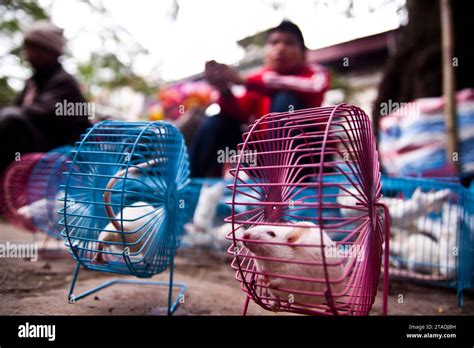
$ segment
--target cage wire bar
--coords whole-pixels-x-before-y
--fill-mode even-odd
[[[60,208],[59,198],[63,197],[64,193],[60,188],[64,183],[66,177],[61,174],[67,170],[67,165],[72,147],[70,146],[63,146],[65,147],[56,148],[44,154],[35,164],[27,182],[26,192],[27,204],[24,208],[26,215],[30,216],[33,224],[38,230],[44,233],[49,237],[59,240],[62,227],[58,223],[58,211]]]
[[[455,181],[430,178],[400,177],[382,176],[382,192],[388,203],[395,201],[391,205],[391,231],[392,247],[390,251],[390,273],[392,277],[419,283],[453,288],[457,291],[460,307],[464,302],[464,290],[472,288],[473,274],[473,233],[474,229],[472,193]]]
[[[227,237],[233,243],[227,251],[234,257],[231,265],[242,290],[247,294],[242,313],[246,314],[250,300],[267,310],[305,314],[328,315],[368,315],[375,299],[384,254],[383,308],[382,313],[387,314],[388,274],[388,254],[390,229],[390,218],[386,206],[381,202],[379,162],[370,120],[360,108],[345,103],[337,106],[316,108],[284,113],[274,113],[263,116],[250,125],[239,146],[237,165],[232,171],[234,179],[229,188],[233,190],[231,204],[233,214],[225,220],[233,225]],[[343,210],[351,211],[350,218],[341,214]],[[341,197],[345,200],[345,205],[338,202]]]
[[[69,300],[73,302],[114,284],[135,284],[168,286],[168,315],[172,314],[177,308],[187,286],[173,281],[174,257],[179,246],[187,214],[184,196],[189,180],[189,163],[183,137],[175,127],[165,122],[128,122],[104,121],[89,129],[72,152],[72,159],[64,188],[65,192],[60,222],[64,227],[62,234],[69,251],[77,263],[69,293]],[[140,278],[149,278],[169,268],[169,282],[132,279],[116,279],[77,295],[74,290],[81,266],[93,270],[134,276]],[[178,296],[173,300],[173,287],[178,289]]]
[[[13,161],[5,170],[0,181],[1,185],[0,196],[0,207],[5,218],[14,225],[36,234],[38,230],[30,217],[25,216],[19,213],[19,209],[28,205],[28,196],[27,192],[28,184],[31,174],[35,166],[46,154],[37,152],[39,153],[33,153],[19,154],[17,160]]]

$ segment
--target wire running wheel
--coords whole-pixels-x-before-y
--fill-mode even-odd
[[[104,121],[89,130],[73,152],[73,158],[64,188],[65,192],[61,223],[64,227],[62,234],[66,245],[78,264],[69,295],[70,300],[77,300],[114,283],[135,283],[153,285],[165,285],[169,287],[168,315],[177,308],[179,297],[172,303],[172,287],[179,287],[181,297],[187,286],[173,282],[174,257],[180,242],[186,217],[183,196],[189,180],[189,164],[183,138],[175,127],[165,122],[146,123],[142,122],[122,122]],[[80,295],[74,295],[73,291],[80,265],[88,269],[135,276],[141,278],[149,278],[170,268],[170,282],[146,282],[135,280],[117,280]]]
[[[390,222],[387,208],[379,202],[381,189],[378,157],[369,117],[358,107],[342,104],[337,106],[317,108],[285,113],[274,113],[263,116],[250,125],[238,147],[237,165],[232,171],[234,178],[232,186],[231,215],[225,220],[233,225],[227,238],[233,242],[228,251],[234,258],[231,265],[243,290],[247,295],[243,313],[247,312],[249,300],[268,310],[306,314],[331,315],[367,315],[371,309],[377,292],[384,248],[388,250]],[[385,253],[384,272],[383,313],[387,313],[388,273],[388,253]],[[342,209],[349,210],[351,214],[341,214]]]

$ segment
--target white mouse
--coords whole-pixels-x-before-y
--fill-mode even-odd
[[[382,197],[381,202],[388,206],[390,217],[391,225],[400,228],[407,229],[414,224],[417,219],[428,214],[432,211],[439,211],[442,204],[450,197],[450,190],[447,189],[433,192],[422,192],[420,188],[417,188],[409,199],[405,199],[389,197]],[[337,198],[337,203],[341,205],[340,212],[345,217],[355,217],[364,214],[363,211],[358,210],[356,205],[361,198],[357,198],[360,194],[355,187],[350,187],[345,191],[341,189]]]
[[[51,202],[48,198],[43,198],[36,201],[31,203],[31,204],[20,207],[17,211],[18,215],[27,220],[33,218],[31,217],[36,217],[41,216],[48,213],[48,209]],[[64,198],[64,192],[59,192],[54,200],[54,204],[52,214],[54,217],[54,223],[57,223],[57,213],[64,205],[64,201],[60,201],[61,198]]]
[[[23,219],[28,220],[32,218],[32,216],[37,216],[39,212],[43,212],[45,208],[47,205],[47,201],[44,197],[43,199],[38,200],[28,205],[28,204],[21,207],[17,210],[17,214]]]
[[[356,205],[362,202],[361,193],[354,187],[350,187],[346,188],[348,192],[341,188],[339,189],[339,193],[336,199],[337,202],[340,206],[340,211],[342,216],[351,218],[363,215],[365,213],[360,209],[363,207]]]
[[[124,232],[135,232],[133,233],[121,233],[121,231],[117,231],[112,223],[109,223],[99,235],[97,248],[99,251],[92,260],[94,262],[101,263],[105,263],[104,255],[101,251],[106,248],[123,249],[123,240],[128,246],[130,254],[140,252],[146,240],[150,239],[150,236],[145,236],[141,238],[144,233],[152,231],[152,224],[148,222],[153,218],[154,218],[158,212],[156,208],[145,202],[136,202],[129,206],[124,208],[121,213],[117,214],[116,219],[123,219],[123,228]]]
[[[434,238],[434,239],[439,240],[442,236],[455,235],[458,228],[459,220],[460,209],[456,204],[444,203],[442,209],[441,219],[433,219],[429,217],[425,217],[418,219],[415,225],[419,231],[428,234]]]
[[[210,230],[205,232],[196,230],[193,224],[185,224],[184,227],[186,234],[183,238],[184,241],[194,247],[201,247],[224,251],[229,248],[229,240],[232,240],[232,224],[225,222],[224,224],[215,227]],[[235,233],[236,239],[241,239],[242,235],[245,230],[244,226],[240,226],[240,228],[236,228]],[[236,243],[240,246],[240,241]]]
[[[408,237],[406,247],[401,249],[407,251],[403,253],[406,256],[407,268],[412,271],[427,274],[439,275],[444,279],[452,279],[455,275],[456,259],[454,249],[455,241],[455,237],[450,241],[442,237],[439,242],[424,234],[417,233],[411,235]]]
[[[406,259],[407,267],[409,270],[426,274],[432,272],[433,265],[437,265],[439,262],[439,247],[437,242],[425,234],[417,233],[409,235],[402,247],[401,245],[400,256],[404,259]]]
[[[391,222],[395,226],[407,228],[412,227],[418,218],[428,215],[430,212],[435,211],[439,212],[443,203],[450,197],[450,190],[443,190],[432,192],[422,192],[420,188],[417,188],[413,193],[410,199],[406,200],[402,200],[398,198],[389,198],[385,197],[381,200],[389,207]]]
[[[456,233],[459,221],[459,209],[457,205],[444,203],[442,207],[442,212],[441,219],[434,220],[428,217],[418,220],[416,226],[421,233],[414,234],[408,238],[404,247],[404,252],[403,256],[407,258],[407,267],[411,270],[426,273],[439,274],[443,277],[449,279],[454,277],[456,265],[456,252],[457,238]]]
[[[219,182],[211,186],[205,184],[202,186],[197,204],[193,217],[193,225],[196,230],[205,231],[209,231],[213,226],[213,221],[216,215],[218,203],[223,194],[225,187],[225,182]]]
[[[327,288],[324,269],[324,265],[305,265],[288,262],[288,260],[297,261],[322,262],[322,255],[320,229],[311,222],[301,222],[285,226],[275,226],[261,225],[246,230],[243,234],[243,243],[255,256],[264,257],[271,257],[283,260],[277,261],[254,259],[258,272],[269,273],[290,276],[318,279],[318,282],[306,281],[299,279],[289,279],[273,276],[263,276],[258,280],[263,286],[268,287],[273,299],[272,309],[277,311],[280,307],[280,299],[289,302],[294,302],[309,305],[317,305],[327,302],[324,294]],[[322,234],[324,243],[329,282],[335,282],[330,284],[333,297],[341,296],[344,289],[345,282],[343,278],[344,268],[342,264],[343,259],[337,257],[337,253],[331,254],[329,249],[337,246],[323,230]],[[317,296],[292,292],[297,291],[318,292]],[[290,243],[293,245],[283,245],[267,244],[258,242],[269,242]],[[309,244],[315,246],[308,247],[298,246],[302,244]]]

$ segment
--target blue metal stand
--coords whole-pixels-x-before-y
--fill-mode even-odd
[[[163,281],[149,281],[134,279],[115,279],[105,282],[98,286],[85,291],[77,295],[74,294],[74,290],[81,266],[80,262],[77,262],[76,268],[72,279],[68,296],[69,303],[74,303],[81,299],[108,287],[115,284],[123,284],[146,285],[165,286],[169,288],[168,295],[168,306],[167,313],[169,316],[174,313],[181,302],[180,302],[187,288],[186,284],[173,282],[173,258],[170,265],[170,278],[169,282]],[[179,294],[173,302],[173,288],[175,287],[179,289]]]

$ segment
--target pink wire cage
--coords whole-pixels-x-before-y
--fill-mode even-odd
[[[0,190],[0,205],[2,208],[2,213],[7,221],[17,226],[34,233],[38,231],[31,218],[26,218],[18,213],[18,209],[28,205],[30,203],[27,190],[30,177],[33,170],[37,162],[44,157],[44,153],[28,153],[21,156],[18,161],[12,162],[5,170],[0,180],[1,189]]]
[[[238,147],[235,168],[230,171],[234,177],[232,186],[231,215],[225,220],[233,226],[226,237],[233,242],[227,251],[234,257],[231,266],[236,272],[236,277],[246,295],[243,311],[246,315],[249,299],[267,310],[305,314],[334,315],[367,315],[373,306],[378,287],[384,249],[388,250],[390,222],[387,208],[379,202],[381,189],[378,156],[369,117],[360,108],[342,103],[337,106],[315,108],[285,113],[274,113],[263,116],[250,125]],[[382,314],[387,313],[388,275],[388,251],[383,262],[384,280]]]

